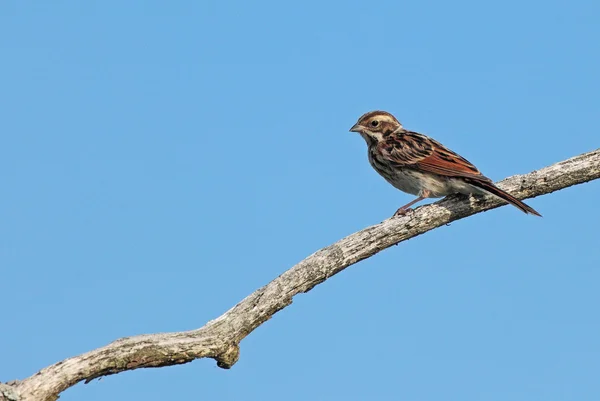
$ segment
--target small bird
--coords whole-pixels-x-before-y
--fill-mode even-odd
[[[401,191],[418,196],[418,198],[399,208],[393,216],[404,215],[411,210],[410,206],[426,198],[437,198],[458,193],[467,195],[474,194],[491,194],[513,205],[525,213],[541,216],[537,211],[508,193],[497,187],[472,164],[464,158],[428,136],[407,130],[401,124],[392,114],[384,111],[371,111],[361,116],[358,121],[349,131],[359,133],[366,141],[368,148],[368,158],[373,168],[392,185]]]

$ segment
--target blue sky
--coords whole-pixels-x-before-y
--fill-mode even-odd
[[[493,180],[530,171],[598,147],[600,3],[596,1],[405,1],[257,2],[205,1],[1,2],[0,7],[1,78],[0,163],[3,190],[0,199],[0,302],[3,312],[0,340],[0,381],[24,378],[54,362],[104,345],[122,336],[198,328],[314,251],[364,227],[382,221],[412,197],[393,189],[370,168],[362,138],[347,131],[362,113],[376,108],[391,111],[410,129],[427,133],[469,159]],[[201,399],[214,400],[545,400],[600,400],[600,359],[598,205],[600,182],[593,182],[529,201],[545,218],[534,218],[508,206],[459,221],[385,251],[341,273],[295,301],[243,341],[240,362],[227,372],[208,359],[170,368],[137,370],[78,385],[62,394],[61,400]]]

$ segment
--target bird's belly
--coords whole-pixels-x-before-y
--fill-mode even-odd
[[[405,169],[397,169],[388,177],[384,177],[388,182],[401,191],[414,195],[421,196],[424,190],[429,191],[431,197],[439,197],[447,195],[445,180],[432,176],[432,175],[413,170]]]
[[[425,172],[412,168],[401,168],[397,166],[391,166],[387,163],[381,162],[371,150],[369,153],[369,161],[373,168],[387,181],[396,188],[404,192],[418,196],[422,196],[426,192],[430,198],[436,198],[458,193],[464,194],[481,193],[485,192],[457,177],[447,177]]]
[[[418,196],[422,196],[423,192],[427,192],[430,198],[437,198],[457,193],[468,194],[480,192],[476,188],[460,179],[442,176],[426,173],[411,169],[396,169],[388,176],[383,176],[388,182],[401,191]]]

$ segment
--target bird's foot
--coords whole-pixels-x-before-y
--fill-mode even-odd
[[[414,209],[410,207],[401,207],[396,211],[392,217],[399,217],[405,216],[411,213],[414,213]]]

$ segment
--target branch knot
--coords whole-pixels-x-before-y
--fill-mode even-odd
[[[229,369],[238,361],[240,352],[239,345],[235,344],[230,344],[226,345],[227,348],[220,353],[214,358],[217,362],[217,366],[224,369]]]

